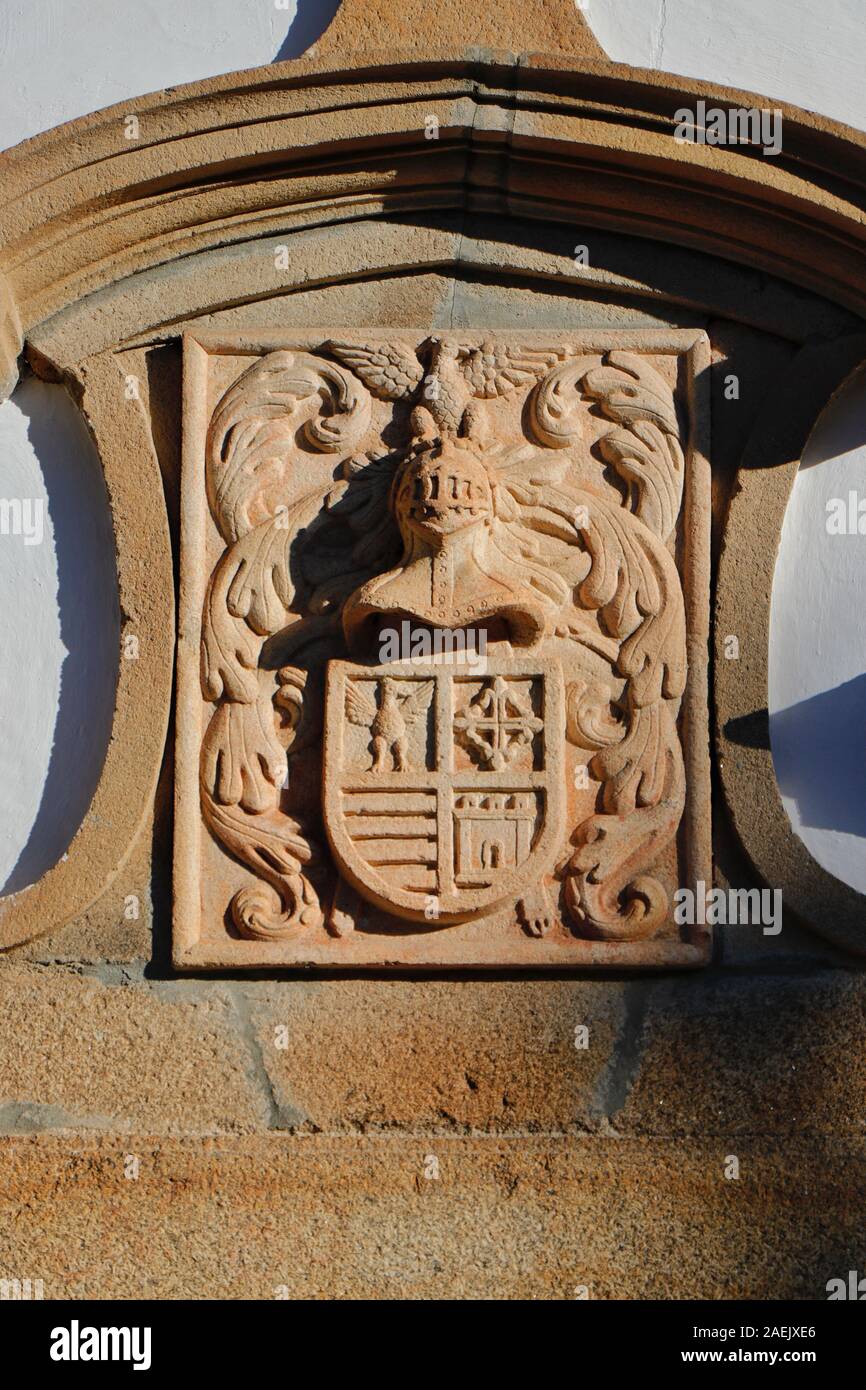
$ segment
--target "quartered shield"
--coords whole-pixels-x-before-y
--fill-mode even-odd
[[[515,900],[550,872],[562,847],[564,824],[564,704],[562,671],[557,661],[498,658],[472,663],[426,661],[372,666],[332,660],[328,668],[325,717],[324,814],[329,843],[341,874],[369,901],[400,918],[443,924],[467,920]]]

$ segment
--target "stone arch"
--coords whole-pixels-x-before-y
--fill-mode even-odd
[[[615,304],[628,299],[770,326],[798,344],[820,337],[840,340],[804,355],[788,385],[798,422],[782,460],[758,440],[750,446],[725,532],[719,612],[742,599],[743,547],[760,521],[763,551],[774,557],[797,451],[821,405],[865,349],[855,330],[866,313],[866,139],[832,122],[783,105],[784,148],[772,161],[752,147],[708,147],[676,140],[677,112],[703,99],[709,105],[755,105],[754,96],[611,64],[581,32],[570,55],[455,48],[358,54],[336,65],[337,29],[318,56],[135,99],[38,137],[10,151],[0,182],[0,376],[7,395],[17,378],[22,351],[35,372],[69,385],[92,429],[106,473],[114,520],[122,611],[141,637],[142,660],[121,665],[113,737],[93,806],[64,860],[31,889],[0,904],[0,942],[9,946],[69,921],[103,891],[122,864],[154,793],[168,725],[174,645],[174,581],[170,521],[147,405],[119,417],[123,357],[175,342],[185,328],[258,305],[282,305],[318,286],[361,286],[423,273],[514,278]],[[768,873],[784,836],[773,802],[775,783],[768,749],[749,776],[768,779],[759,814],[747,808],[757,784],[724,758],[722,774],[734,823],[758,871]],[[785,852],[793,895],[813,924],[860,950],[854,923],[861,896],[814,878],[807,853],[788,829]],[[758,659],[741,688],[716,664],[722,751],[732,722],[766,705],[766,660]],[[583,272],[569,260],[568,243],[577,228],[604,236],[609,261]],[[769,588],[764,570],[751,574],[758,612],[755,641],[765,657]],[[826,894],[844,906],[844,929],[817,903]],[[658,259],[641,274],[641,247]],[[279,268],[274,251],[287,247],[287,269]],[[431,117],[439,138],[424,135]]]

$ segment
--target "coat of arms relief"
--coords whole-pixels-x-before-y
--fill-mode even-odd
[[[684,488],[702,516],[691,466],[692,399],[683,344],[640,339],[607,347],[575,334],[378,331],[221,350],[205,373],[205,411],[184,456],[189,507],[200,481],[203,540],[197,564],[209,572],[182,597],[200,652],[200,736],[185,737],[187,767],[197,745],[198,808],[179,786],[178,815],[203,821],[194,877],[200,961],[340,965],[549,965],[696,963],[707,944],[674,923],[672,893],[701,859],[688,844],[686,761],[697,767],[706,749],[705,696],[685,718],[689,646],[687,611],[700,613],[706,580],[683,533]]]

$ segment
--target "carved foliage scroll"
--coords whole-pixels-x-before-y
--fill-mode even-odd
[[[577,963],[580,941],[624,945],[671,939],[678,831],[687,794],[679,720],[687,680],[685,607],[676,556],[687,467],[683,402],[677,396],[676,358],[563,340],[449,335],[429,338],[354,336],[265,351],[223,391],[211,415],[205,448],[207,504],[222,545],[209,579],[201,624],[201,692],[211,711],[201,744],[200,791],[203,818],[216,843],[250,872],[225,905],[235,937],[339,954],[348,940],[376,940],[389,959],[394,943],[413,941],[407,959],[443,958],[471,964],[481,923],[493,958],[531,963],[531,941],[557,943]],[[451,669],[434,669],[443,646]]]

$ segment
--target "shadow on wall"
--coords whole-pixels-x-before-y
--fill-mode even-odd
[[[824,408],[809,439],[799,466],[799,473],[806,473],[817,465],[841,459],[866,447],[866,365],[861,365],[845,382]],[[823,526],[824,514],[821,510],[820,517]]]
[[[333,19],[340,5],[340,0],[297,0],[297,8],[286,35],[273,61],[277,62],[298,58],[314,43],[320,38]]]
[[[26,841],[1,890],[5,895],[31,885],[63,856],[86,813],[101,773],[111,733],[119,660],[120,619],[113,530],[104,479],[96,449],[72,401],[61,387],[28,380],[15,392],[12,404],[21,414],[33,460],[30,464],[31,477],[41,472],[47,514],[43,546],[55,546],[56,600],[39,576],[18,572],[24,583],[15,646],[21,663],[9,690],[17,703],[13,722],[19,742],[16,757],[28,781],[41,774],[44,779],[38,807]],[[59,667],[59,694],[52,736],[41,709],[47,692],[36,686]],[[45,664],[45,650],[53,645],[54,665]],[[19,448],[25,447],[22,429]]]
[[[777,778],[782,795],[796,802],[800,822],[803,826],[834,830],[866,839],[866,739],[861,735],[866,723],[866,673],[770,715],[770,728]]]
[[[866,464],[866,371],[855,372],[825,406],[806,444],[786,510],[773,581],[770,632],[769,673],[770,736],[775,773],[792,825],[816,860],[832,874],[866,893],[866,750],[861,733],[866,719],[866,639],[860,613],[866,569],[866,535],[860,530],[864,494],[863,469]]]
[[[779,791],[796,804],[800,826],[837,831],[866,839],[866,739],[848,736],[847,731],[857,731],[866,726],[866,673],[768,716],[766,708],[727,722],[724,736],[739,746],[772,750]],[[844,753],[840,750],[840,730],[845,734]]]

